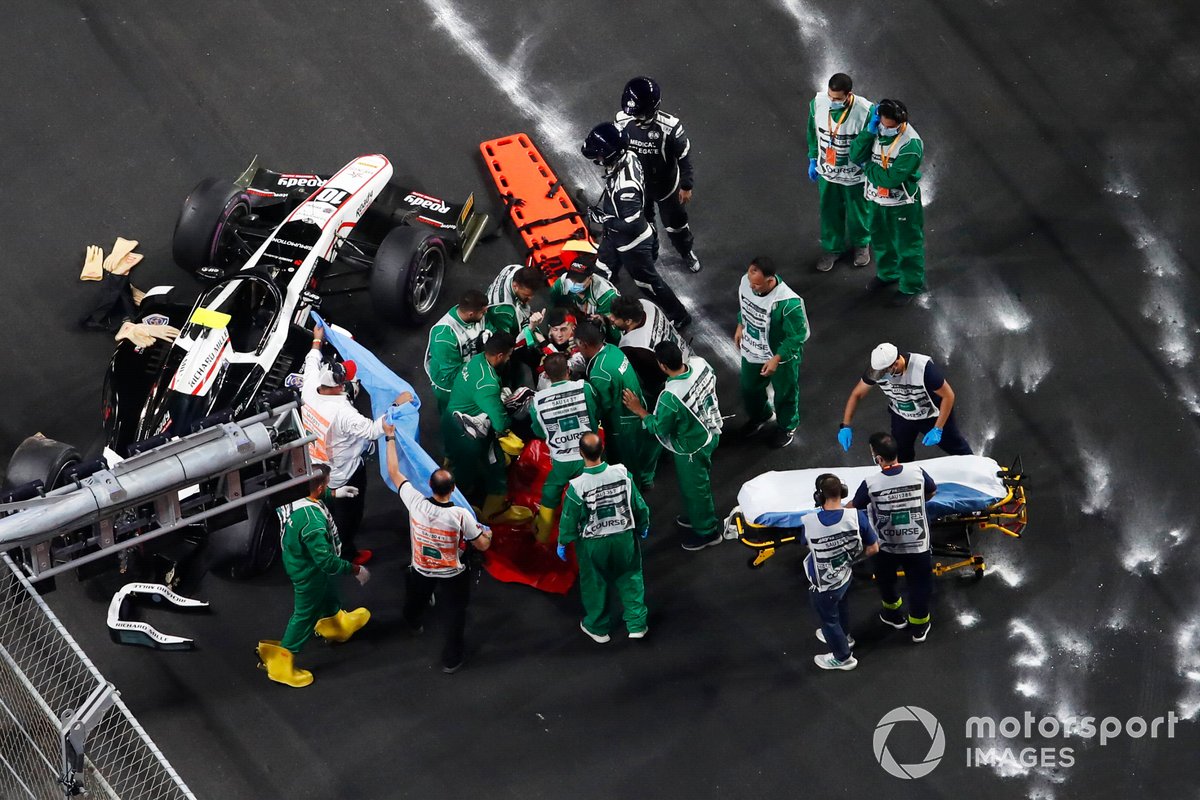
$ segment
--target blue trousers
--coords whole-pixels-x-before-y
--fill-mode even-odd
[[[937,417],[931,417],[921,420],[907,420],[889,411],[891,418],[891,432],[897,443],[898,449],[898,461],[907,463],[915,460],[915,446],[917,438],[922,436],[934,427]],[[939,447],[948,455],[972,455],[973,451],[957,427],[954,410],[952,410],[948,418]]]
[[[826,642],[835,658],[843,662],[851,657],[851,652],[847,639],[849,628],[848,593],[852,581],[847,581],[844,585],[836,589],[824,591],[809,590],[810,602],[817,616]]]

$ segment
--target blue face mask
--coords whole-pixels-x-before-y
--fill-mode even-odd
[[[571,294],[576,295],[582,294],[585,290],[587,286],[583,283],[578,283],[568,279],[566,282],[567,291]]]
[[[899,134],[899,128],[888,128],[881,125],[878,131],[878,135],[881,137],[893,137]]]
[[[843,109],[846,105],[844,101],[830,101],[830,110],[835,111]]]

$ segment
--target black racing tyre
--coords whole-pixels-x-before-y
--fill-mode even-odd
[[[210,558],[224,568],[231,577],[238,579],[253,578],[266,572],[280,555],[280,528],[278,515],[268,502],[264,500],[247,505],[247,519],[221,530],[209,532]]]
[[[230,242],[230,225],[250,213],[250,196],[226,179],[206,178],[193,189],[183,204],[173,234],[172,253],[176,264],[189,273],[212,277],[221,275],[238,254]]]
[[[444,281],[445,271],[448,264],[448,249],[443,239],[420,228],[402,226],[390,231],[378,248],[371,274],[370,291],[376,314],[395,324],[412,326],[421,323],[433,313]]]
[[[81,461],[81,454],[72,446],[37,434],[26,438],[15,450],[8,464],[3,489],[8,490],[38,479],[43,482],[45,492],[59,487],[68,481],[67,473],[69,469]]]

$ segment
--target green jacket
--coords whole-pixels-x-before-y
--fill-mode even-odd
[[[455,375],[460,371],[464,361],[463,353],[456,333],[450,325],[439,322],[431,328],[426,358],[426,366],[432,386],[439,391],[449,392],[452,387]],[[457,305],[449,310],[448,314],[453,316],[461,323]],[[462,323],[465,327],[468,323]]]
[[[590,360],[587,366],[587,381],[595,391],[601,421],[610,436],[614,433],[619,420],[623,418],[632,418],[636,420],[636,416],[623,405],[623,390],[630,389],[644,405],[645,398],[637,375],[624,353],[614,344],[606,343],[595,357]]]
[[[286,571],[294,584],[310,582],[323,576],[352,574],[354,565],[340,557],[341,543],[331,517],[323,503],[304,499],[294,503],[285,521],[281,542],[281,558]],[[327,490],[323,499],[330,497]]]
[[[558,544],[565,545],[578,539],[588,520],[590,512],[583,500],[573,485],[569,483],[564,498],[559,526]],[[618,532],[622,534],[639,533],[649,527],[650,521],[649,509],[635,483],[626,475],[630,492],[630,503],[633,513],[634,527]],[[588,474],[598,474],[611,467],[603,462],[594,467],[585,467],[583,471]]]
[[[809,105],[807,132],[807,150],[809,159],[820,158],[819,141],[816,128],[815,119],[815,100],[810,100]],[[850,107],[844,107],[839,115],[833,118],[840,125],[850,111]],[[873,104],[867,103],[868,113],[873,109]],[[856,159],[851,158],[852,161]]]
[[[658,438],[665,446],[669,442],[671,451],[683,454],[693,454],[705,447],[714,436],[696,416],[684,404],[675,394],[664,387],[657,400],[652,414],[643,418],[642,423],[645,429]],[[667,377],[667,387],[671,382],[686,380],[691,374],[690,368],[680,375]]]
[[[571,294],[565,287],[566,276],[558,277],[551,286],[551,301],[553,305],[577,310],[586,316],[597,314],[605,317],[611,310],[612,303],[620,295],[614,285],[607,279],[599,275],[593,275],[589,286],[581,294]]]
[[[920,169],[923,159],[923,144],[920,139],[907,142],[890,160],[887,169],[873,162],[872,152],[877,136],[864,128],[851,145],[850,156],[852,161],[863,164],[863,169],[867,179],[875,186],[888,189],[904,188],[911,194],[917,194],[918,188],[917,183],[921,176]]]
[[[515,337],[517,346],[524,344],[532,346],[537,342],[531,326],[521,326],[517,314],[517,310],[514,306],[505,304],[499,305],[489,305],[485,314],[484,324],[487,330],[494,332],[507,332]]]
[[[794,360],[802,361],[805,343],[809,334],[802,298],[796,297],[775,302],[772,307],[768,340],[772,353],[779,356],[783,362]],[[742,316],[739,309],[737,323],[742,324]]]
[[[486,413],[490,420],[495,434],[499,435],[509,430],[510,426],[509,417],[501,399],[501,389],[498,374],[486,358],[486,354],[481,353],[472,357],[460,370],[454,381],[446,411],[449,416],[456,410],[470,416]]]

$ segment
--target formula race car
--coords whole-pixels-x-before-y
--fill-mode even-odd
[[[451,255],[468,260],[489,219],[475,210],[473,195],[460,205],[391,182],[392,164],[381,154],[356,157],[331,176],[275,172],[253,164],[235,181],[208,178],[200,182],[185,200],[173,234],[173,256],[179,266],[210,284],[199,297],[171,286],[156,287],[146,292],[131,323],[145,330],[178,330],[178,335],[119,341],[107,374],[103,393],[104,455],[109,465],[221,419],[241,419],[262,399],[299,386],[301,365],[312,338],[310,312],[328,295],[369,289],[377,314],[404,325],[420,322],[434,310]],[[277,517],[265,501],[247,506],[245,520],[206,538],[207,562],[232,562],[234,573],[250,575],[268,566],[278,547]],[[46,491],[60,485],[80,455],[68,445],[41,438],[16,451],[7,473],[43,481]]]

